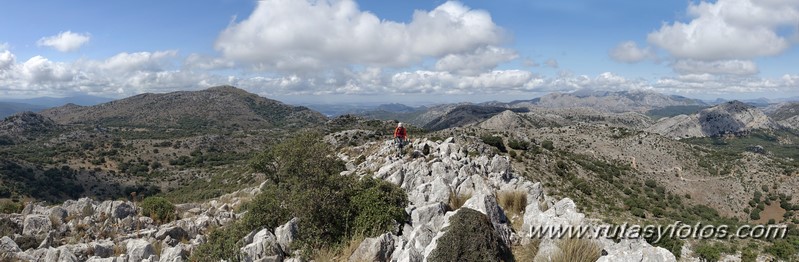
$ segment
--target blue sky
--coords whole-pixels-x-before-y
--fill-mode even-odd
[[[642,89],[701,98],[777,98],[799,95],[799,34],[799,0],[642,1],[620,0],[529,1],[521,0],[487,1],[436,1],[232,0],[202,1],[9,1],[3,3],[4,16],[0,16],[0,97],[65,96],[83,94],[119,98],[146,92],[164,92],[201,89],[226,83],[266,96],[294,103],[347,102],[393,102],[416,103],[529,99],[550,92],[568,92],[580,89],[617,90]]]

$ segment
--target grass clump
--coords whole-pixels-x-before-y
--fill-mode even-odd
[[[497,199],[500,205],[506,213],[521,215],[524,211],[527,204],[527,193],[523,191],[500,191],[497,195]]]
[[[557,262],[592,262],[597,260],[601,255],[601,247],[595,241],[588,239],[563,239],[557,243],[561,251],[553,256],[552,261]]]
[[[473,196],[469,193],[462,193],[464,194],[459,193],[454,190],[450,189],[450,192],[448,201],[447,205],[450,211],[453,211],[458,209],[464,205],[466,201],[472,197]]]

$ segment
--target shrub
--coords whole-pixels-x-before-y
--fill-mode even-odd
[[[19,213],[23,210],[24,206],[24,204],[20,202],[16,202],[4,200],[0,200],[0,213],[4,214]]]
[[[501,152],[505,153],[508,151],[507,150],[503,142],[501,137],[495,136],[482,136],[481,139],[484,143],[495,147]]]
[[[553,256],[552,261],[559,262],[592,262],[597,260],[601,255],[601,248],[597,243],[592,240],[586,239],[562,239],[558,244],[560,251]]]
[[[786,240],[777,240],[772,245],[765,248],[765,252],[771,254],[780,259],[785,261],[789,261],[796,253],[796,248],[793,244]]]
[[[176,219],[175,206],[170,202],[164,198],[160,197],[146,197],[142,202],[140,206],[142,215],[151,217],[155,221],[159,223],[167,223]]]
[[[526,151],[527,149],[528,151],[529,143],[529,142],[512,139],[513,140],[509,140],[508,144],[508,148],[509,147],[513,149]]]
[[[345,167],[334,155],[331,147],[322,141],[320,135],[312,133],[304,133],[280,143],[271,149],[260,154],[250,161],[250,168],[256,171],[266,173],[270,180],[263,187],[260,194],[243,208],[248,211],[238,222],[211,235],[208,243],[201,245],[203,252],[214,260],[229,258],[231,254],[236,254],[241,244],[237,241],[246,234],[255,230],[263,228],[274,229],[294,217],[299,219],[298,225],[300,229],[296,241],[297,249],[309,255],[312,250],[325,250],[345,242],[357,235],[364,234],[371,236],[383,233],[393,228],[396,222],[404,223],[407,216],[404,209],[407,204],[406,194],[397,186],[383,181],[370,179],[358,180],[351,176],[340,176]]]
[[[554,150],[554,145],[552,141],[550,140],[544,140],[546,141],[542,141],[541,147],[542,147],[550,151]]]
[[[717,245],[703,244],[699,244],[694,248],[694,253],[703,261],[713,262],[719,260],[721,256],[721,249]]]
[[[12,236],[15,234],[21,234],[23,228],[18,224],[12,221],[11,219],[7,218],[0,218],[0,235],[5,236]]]
[[[435,262],[444,261],[513,261],[513,257],[509,249],[495,232],[493,226],[487,216],[478,211],[467,208],[463,208],[450,218],[450,225],[444,234],[438,241],[438,245],[431,253],[427,260]]]
[[[524,211],[527,204],[527,193],[524,191],[500,191],[497,195],[497,199],[500,205],[506,213],[507,212],[519,215]]]
[[[404,208],[408,203],[407,196],[403,190],[396,186],[388,182],[369,178],[365,178],[358,184],[361,188],[357,194],[351,198],[351,204],[352,208],[358,214],[354,222],[354,230],[356,234],[362,234],[367,237],[375,236],[391,230],[394,226],[396,222],[402,224],[408,219]]]

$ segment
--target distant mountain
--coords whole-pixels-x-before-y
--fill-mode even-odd
[[[706,105],[702,101],[675,95],[667,95],[655,92],[638,90],[614,92],[606,91],[596,91],[583,89],[570,93],[552,93],[535,99],[515,101],[509,104],[513,106],[529,106],[531,105],[548,108],[564,108],[585,107],[606,112],[614,112],[618,113],[627,112],[638,112],[643,113],[656,108],[660,108],[672,106]]]
[[[148,93],[93,106],[82,106],[71,104],[45,110],[42,114],[61,124],[89,124],[109,126],[150,127],[193,129],[202,129],[210,127],[273,128],[298,128],[321,125],[327,120],[326,116],[305,107],[292,106],[256,95],[231,86],[219,86],[199,91],[183,91],[161,94]]]
[[[650,132],[658,133],[667,136],[677,138],[700,137],[711,137],[728,134],[739,134],[759,129],[774,129],[780,126],[759,109],[754,106],[738,101],[731,101],[713,107],[702,110],[695,114],[687,115],[681,115],[662,119],[649,128]]]
[[[510,109],[503,107],[484,106],[472,105],[461,105],[456,107],[444,114],[426,123],[423,127],[429,130],[440,130],[452,127],[462,126],[483,121],[492,117],[505,111],[524,112],[529,112],[529,109],[523,108],[516,108]]]
[[[408,106],[403,104],[396,103],[392,103],[390,104],[384,104],[380,105],[375,109],[377,110],[389,112],[401,113],[405,113],[412,112],[419,110],[419,108],[416,108]]]
[[[5,102],[23,103],[38,106],[42,108],[45,108],[61,106],[72,103],[73,104],[85,106],[90,106],[108,102],[113,101],[113,99],[104,97],[93,96],[89,95],[79,95],[73,96],[59,98],[53,97],[43,97],[24,99],[0,99],[0,101]]]
[[[795,102],[791,103],[785,103],[774,105],[769,107],[770,111],[768,113],[770,117],[776,121],[781,125],[788,128],[799,130],[799,103]]]
[[[45,106],[42,106],[30,104],[14,102],[0,102],[0,118],[4,118],[6,117],[20,112],[31,111],[35,112],[40,111],[46,108]]]

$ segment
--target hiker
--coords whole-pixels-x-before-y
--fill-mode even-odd
[[[400,156],[402,155],[402,150],[404,146],[407,141],[407,133],[405,128],[403,127],[401,121],[397,126],[394,132],[394,139],[397,146],[398,151],[397,155]]]

